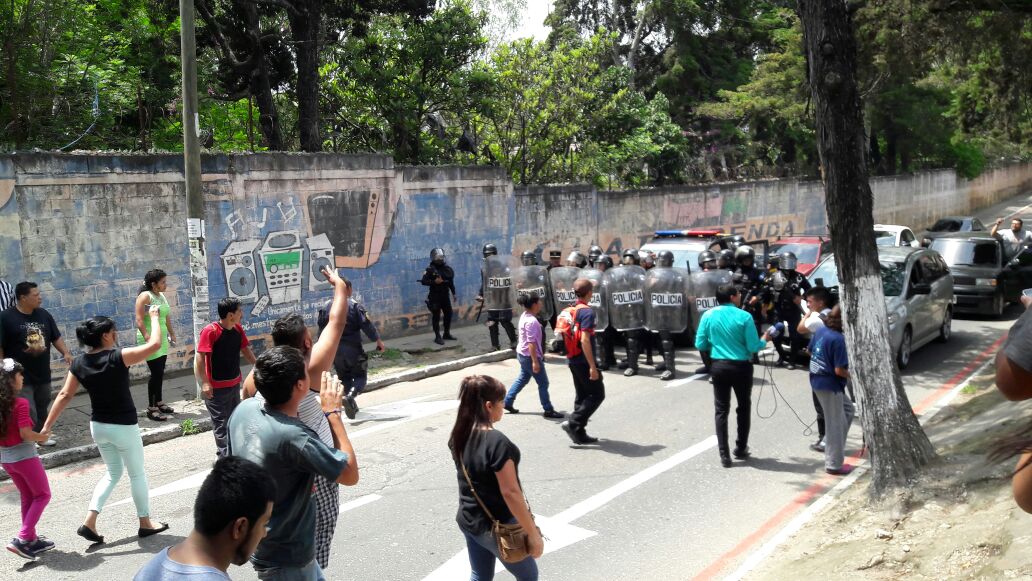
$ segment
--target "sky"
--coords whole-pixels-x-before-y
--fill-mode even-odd
[[[527,5],[523,17],[523,21],[519,30],[509,38],[520,38],[531,36],[538,40],[544,40],[547,36],[550,30],[543,22],[550,12],[551,8],[553,4],[553,0],[526,0]]]

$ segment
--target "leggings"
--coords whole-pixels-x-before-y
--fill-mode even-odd
[[[35,527],[51,498],[51,493],[47,477],[39,456],[35,456],[23,460],[2,465],[10,476],[20,494],[22,525],[18,537],[24,541],[34,541],[37,537]]]
[[[165,355],[146,362],[150,371],[150,377],[148,381],[148,404],[150,408],[157,407],[158,403],[162,401],[162,396],[163,378],[167,359],[167,355]]]
[[[129,425],[112,424],[90,421],[90,429],[107,469],[105,476],[97,483],[88,509],[100,513],[114,488],[127,468],[129,476],[132,498],[140,518],[149,517],[149,491],[144,465],[144,450],[139,428],[137,424]]]

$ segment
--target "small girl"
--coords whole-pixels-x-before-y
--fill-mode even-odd
[[[517,302],[525,309],[519,320],[519,341],[517,347],[517,356],[520,366],[520,374],[510,388],[504,399],[504,409],[510,413],[520,413],[513,405],[517,396],[533,377],[538,385],[539,399],[544,411],[543,416],[550,419],[564,418],[563,414],[555,411],[550,401],[548,389],[549,382],[543,361],[543,328],[538,316],[543,306],[542,299],[535,293],[520,296]]]
[[[7,549],[18,556],[34,561],[39,554],[54,548],[55,544],[36,534],[35,527],[51,498],[51,493],[47,476],[37,452],[35,442],[45,442],[51,433],[48,429],[41,433],[33,431],[28,400],[17,397],[23,386],[23,367],[13,359],[3,359],[0,371],[0,463],[9,475],[20,493],[21,503],[22,526],[18,536],[7,545]]]

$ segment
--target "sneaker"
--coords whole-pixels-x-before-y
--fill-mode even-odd
[[[632,367],[627,367],[629,368],[626,368],[623,374],[626,377],[631,377],[636,375],[637,374],[637,370],[636,369]]]
[[[359,409],[354,395],[348,394],[343,399],[343,405],[346,417],[353,420],[357,415]]]
[[[35,540],[28,543],[28,547],[33,553],[37,555],[55,548],[55,543],[42,536],[38,536]]]
[[[437,337],[434,339],[434,343],[438,345],[444,345],[444,341],[441,337]]]
[[[566,432],[569,437],[574,444],[580,444],[578,436],[577,430],[569,421],[565,421],[560,424],[561,429]]]
[[[662,381],[667,381],[673,379],[675,376],[674,372],[666,368],[658,378]]]
[[[809,448],[813,451],[821,453],[825,453],[825,446],[823,442],[817,442],[810,445]]]
[[[515,408],[512,404],[505,404],[504,407],[505,411],[506,411],[511,414],[519,414],[519,410]]]
[[[851,473],[853,469],[851,465],[844,465],[837,469],[826,469],[825,472],[831,475],[847,475]]]
[[[57,442],[53,437],[51,437],[47,439],[49,440],[43,441],[45,442],[40,443],[41,446],[50,447],[56,446]]]
[[[28,542],[22,540],[14,537],[7,546],[7,550],[21,557],[32,561],[36,561],[36,554],[31,549]]]

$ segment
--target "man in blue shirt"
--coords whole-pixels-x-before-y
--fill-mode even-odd
[[[844,394],[846,385],[849,378],[847,349],[842,332],[842,321],[840,307],[836,305],[827,316],[823,328],[818,329],[811,340],[809,349],[811,353],[810,372],[810,382],[814,394],[819,401],[823,411],[825,427],[825,468],[827,473],[836,475],[847,474],[851,469],[843,466],[845,441],[854,415],[854,405]]]
[[[759,337],[751,314],[739,308],[742,293],[734,286],[729,284],[719,286],[715,294],[718,306],[704,313],[700,321],[695,341],[696,348],[701,351],[709,350],[712,362],[710,370],[714,391],[716,432],[721,463],[726,468],[731,467],[732,463],[728,439],[728,418],[732,390],[736,398],[737,437],[734,457],[743,460],[749,457],[748,441],[751,415],[751,394],[753,383],[753,357],[765,346],[768,339],[767,335]]]
[[[579,352],[567,350],[566,354],[575,389],[574,409],[567,421],[562,422],[561,427],[575,444],[579,445],[596,443],[598,439],[587,434],[585,429],[588,422],[605,398],[604,384],[594,356],[592,339],[595,332],[595,315],[589,304],[594,288],[590,280],[581,278],[574,282],[573,289],[577,298],[574,307],[570,307],[573,317],[572,332],[579,342]],[[565,310],[562,316],[569,316]]]

